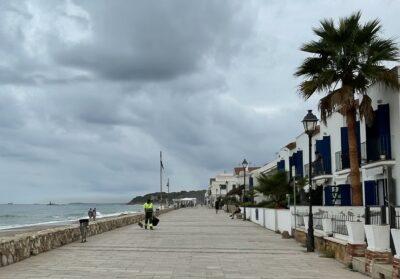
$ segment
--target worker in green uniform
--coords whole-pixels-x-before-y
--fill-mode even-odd
[[[148,225],[151,230],[153,230],[153,204],[149,198],[146,203],[144,205],[145,218],[145,222],[144,226],[146,230]]]

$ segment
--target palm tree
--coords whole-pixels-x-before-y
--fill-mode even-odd
[[[254,189],[263,194],[269,198],[276,208],[283,208],[286,200],[286,195],[291,193],[291,188],[288,181],[287,174],[284,172],[278,172],[270,176],[262,174],[257,178],[258,182],[258,186]]]
[[[350,175],[353,205],[362,205],[362,194],[356,137],[356,118],[357,114],[369,124],[373,117],[373,110],[371,104],[371,99],[367,94],[367,88],[376,83],[381,83],[391,88],[400,89],[397,73],[389,69],[384,65],[384,61],[398,61],[399,51],[393,39],[384,39],[379,36],[381,25],[377,18],[364,24],[360,23],[361,13],[357,12],[346,18],[341,18],[336,26],[332,19],[325,19],[320,22],[321,26],[312,30],[319,39],[307,43],[302,46],[301,50],[310,54],[297,69],[295,76],[306,78],[299,86],[300,94],[306,99],[317,93],[323,93],[327,94],[318,102],[322,120],[326,123],[326,119],[336,111],[345,116],[348,132],[349,157],[350,161]]]

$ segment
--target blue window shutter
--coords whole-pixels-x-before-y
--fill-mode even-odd
[[[374,117],[372,125],[366,125],[366,135],[367,155],[367,161],[374,161],[379,160],[379,150],[378,152],[379,146],[379,141],[378,114],[378,110],[374,112]]]
[[[348,137],[348,128],[346,127],[341,127],[341,142],[342,160],[342,168],[345,169],[349,168],[350,167],[349,156]]]
[[[361,162],[361,149],[360,132],[360,121],[357,121],[356,124],[356,141],[357,145],[358,159],[360,165]]]
[[[376,181],[372,180],[368,181],[365,181],[364,184],[365,206],[373,205],[377,205],[376,192]]]
[[[330,140],[330,136],[324,136],[323,138],[321,150],[321,153],[323,157],[323,161],[325,173],[330,174],[332,173],[331,164],[331,153]]]
[[[382,105],[378,105],[377,116],[377,117],[379,140],[380,155],[384,154],[389,160],[391,157],[391,149],[390,128],[390,119],[389,104],[384,104]]]
[[[289,157],[289,177],[292,178],[292,168],[295,164],[296,159],[295,157],[296,153],[293,154],[293,155]]]
[[[325,206],[332,206],[333,204],[332,187],[333,186],[326,186],[324,187],[325,201]]]
[[[285,170],[285,160],[280,160],[282,161],[277,162],[277,170],[280,172],[284,172]]]
[[[304,176],[303,171],[303,152],[304,151],[301,150],[297,151],[296,164],[296,176],[298,177],[302,177]]]
[[[339,188],[340,186],[341,204],[343,206],[350,206],[351,204],[351,189],[349,184],[344,184],[346,185],[340,185]]]

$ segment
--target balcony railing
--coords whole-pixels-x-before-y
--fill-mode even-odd
[[[335,157],[336,171],[340,171],[344,169],[346,169],[350,167],[349,157],[348,153],[343,153],[342,151],[338,151],[335,153]]]
[[[343,169],[342,166],[342,153],[343,152],[339,151],[335,153],[335,159],[336,171],[339,171]]]
[[[366,164],[367,162],[367,147],[366,142],[362,142],[364,143],[361,143],[361,164]]]

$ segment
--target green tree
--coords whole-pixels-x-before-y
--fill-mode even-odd
[[[277,208],[284,207],[286,200],[286,194],[290,194],[291,188],[289,184],[287,176],[285,172],[278,172],[269,176],[262,174],[257,178],[258,182],[258,186],[255,187],[255,190],[270,198],[272,202]]]
[[[377,18],[364,24],[360,23],[361,13],[357,12],[346,18],[341,18],[336,25],[332,19],[325,19],[320,22],[320,27],[313,30],[318,39],[302,45],[301,50],[311,55],[306,58],[296,71],[295,76],[306,78],[299,86],[300,94],[306,99],[317,93],[323,92],[327,95],[319,101],[319,108],[321,112],[321,118],[326,124],[326,119],[333,113],[338,111],[345,116],[348,132],[349,157],[350,161],[350,178],[352,190],[353,205],[362,205],[362,197],[356,135],[356,120],[357,114],[369,123],[373,117],[373,111],[370,98],[367,94],[367,88],[376,83],[381,83],[391,88],[400,89],[397,73],[385,67],[384,61],[397,61],[399,53],[395,42],[391,39],[384,39],[380,37],[381,25]]]

